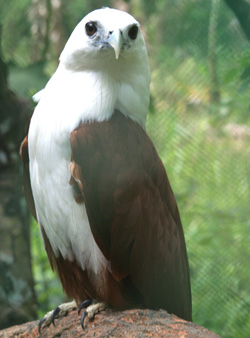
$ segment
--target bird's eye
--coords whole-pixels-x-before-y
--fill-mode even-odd
[[[138,27],[137,25],[133,25],[130,29],[128,33],[129,37],[133,40],[135,40],[137,37],[138,31]]]
[[[92,36],[96,33],[97,29],[96,24],[93,22],[88,22],[85,26],[86,33],[88,36]]]

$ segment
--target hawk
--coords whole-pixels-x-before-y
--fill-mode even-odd
[[[45,87],[35,98],[39,101],[31,118],[27,134],[21,146],[21,155],[23,163],[24,189],[28,205],[38,223],[51,266],[57,271],[66,294],[75,302],[60,306],[53,312],[48,313],[40,323],[53,321],[55,316],[77,306],[87,307],[83,316],[82,323],[86,315],[91,316],[108,306],[118,309],[141,308],[164,309],[186,320],[191,320],[191,293],[188,261],[182,225],[175,198],[164,167],[151,140],[145,130],[150,92],[150,70],[145,42],[138,22],[128,13],[108,8],[103,8],[90,13],[77,25],[61,53],[59,66]]]

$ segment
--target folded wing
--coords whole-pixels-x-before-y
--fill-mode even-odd
[[[187,320],[191,320],[191,297],[188,261],[183,231],[177,205],[163,165],[151,141],[143,129],[136,123],[116,111],[109,121],[91,123],[82,125],[71,133],[71,142],[72,154],[70,167],[73,180],[75,184],[75,199],[85,203],[92,232],[97,243],[106,258],[110,263],[110,271],[114,279],[121,284],[128,280],[127,287],[137,289],[138,303],[144,306],[152,308],[162,308]]]

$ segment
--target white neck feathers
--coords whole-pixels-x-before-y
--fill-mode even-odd
[[[116,108],[126,116],[138,122],[145,129],[145,125],[147,112],[149,101],[149,81],[141,81],[144,74],[132,73],[130,78],[127,74],[122,82],[118,77],[111,73],[116,71],[115,67],[112,69],[105,69],[102,71],[80,71],[74,72],[65,68],[63,65],[59,65],[57,70],[46,86],[36,110],[43,115],[48,122],[47,118],[54,120],[53,115],[58,124],[62,124],[62,127],[66,129],[70,132],[82,122],[101,121],[108,120]]]

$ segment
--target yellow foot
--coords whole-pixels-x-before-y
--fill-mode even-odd
[[[86,308],[81,318],[81,325],[84,330],[84,321],[87,316],[90,320],[94,318],[97,313],[105,310],[107,306],[104,302],[100,302],[94,301],[93,302],[88,300],[89,301],[84,301],[80,306],[78,312],[79,315],[82,308]]]
[[[52,323],[55,327],[55,318],[63,317],[65,316],[71,311],[75,310],[77,307],[76,303],[75,301],[71,301],[73,302],[64,303],[57,307],[56,309],[49,312],[41,319],[39,323],[38,328],[39,333],[40,333],[42,325],[45,326],[47,326],[51,324]]]

